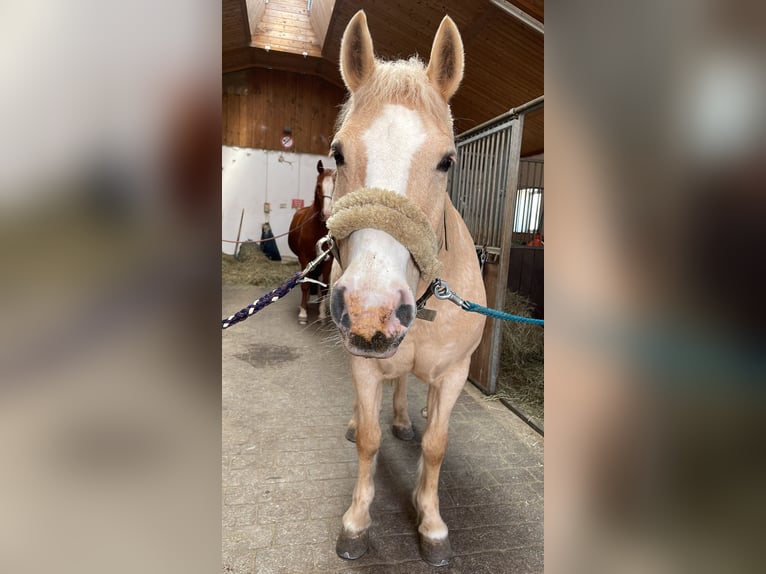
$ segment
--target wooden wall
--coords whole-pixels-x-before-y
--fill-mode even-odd
[[[531,317],[544,320],[544,248],[540,247],[520,246],[514,245],[510,251],[510,257],[507,288],[528,298],[534,305]],[[491,387],[490,375],[494,324],[496,320],[487,318],[481,343],[472,356],[468,378],[486,394],[492,394],[497,390]],[[500,265],[495,261],[488,260],[484,265],[483,275],[488,304],[492,306],[496,296],[497,280]]]
[[[535,305],[531,317],[544,319],[544,247],[520,246],[511,247],[507,288],[526,297]]]
[[[339,108],[345,97],[345,90],[318,77],[283,71],[253,68],[223,75],[222,114],[222,141],[223,145],[282,151],[281,140],[284,128],[291,128],[294,145],[289,151],[300,153],[328,154]]]

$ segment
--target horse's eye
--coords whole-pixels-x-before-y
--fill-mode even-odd
[[[331,149],[332,157],[334,158],[337,168],[344,164],[344,158],[343,154],[339,145],[334,145]]]
[[[451,166],[453,162],[453,158],[449,155],[445,155],[439,163],[436,168],[438,171],[447,172]]]

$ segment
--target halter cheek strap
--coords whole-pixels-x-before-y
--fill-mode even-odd
[[[357,230],[368,228],[374,228],[385,232],[392,236],[410,252],[421,273],[422,278],[429,282],[442,274],[442,264],[438,259],[439,246],[433,230],[423,211],[409,199],[392,191],[375,188],[364,188],[347,195],[336,202],[333,208],[333,215],[326,221],[329,232],[338,241],[344,239]]]

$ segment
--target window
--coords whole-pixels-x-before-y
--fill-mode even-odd
[[[531,233],[539,231],[542,227],[543,201],[542,203],[543,192],[543,188],[524,188],[517,191],[513,231],[523,233]]]

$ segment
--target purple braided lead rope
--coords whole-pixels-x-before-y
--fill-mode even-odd
[[[275,302],[289,293],[306,274],[305,270],[301,270],[294,275],[285,283],[262,296],[251,304],[227,318],[222,320],[222,329],[226,329],[229,327],[246,319],[270,304]]]

